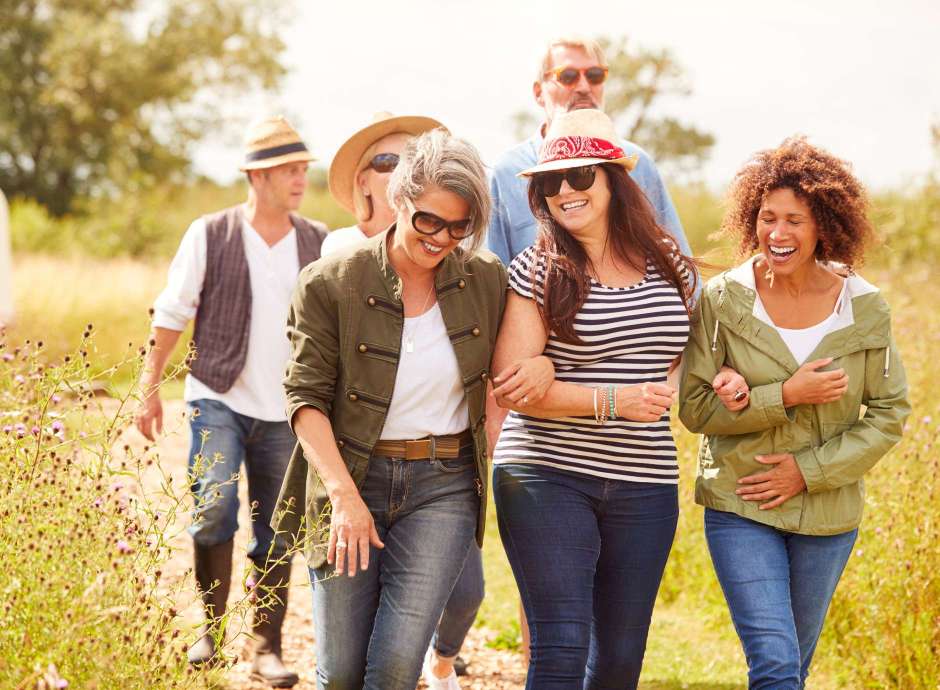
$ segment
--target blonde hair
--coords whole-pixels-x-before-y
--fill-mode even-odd
[[[540,82],[544,81],[546,72],[552,69],[552,50],[554,47],[561,46],[569,48],[579,48],[596,59],[600,66],[607,66],[606,57],[604,51],[599,42],[593,39],[578,36],[570,35],[555,38],[549,42],[542,57],[538,73],[535,81]]]
[[[359,183],[359,175],[368,168],[376,152],[378,141],[371,144],[365,151],[358,162],[354,171],[353,180],[352,198],[354,210],[354,215],[359,223],[366,222],[372,218],[374,211],[373,204],[371,198],[364,193]]]

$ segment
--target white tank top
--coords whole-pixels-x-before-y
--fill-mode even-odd
[[[403,440],[460,433],[469,427],[469,412],[458,364],[439,306],[436,302],[429,310],[420,316],[405,318],[403,330],[401,351],[394,389],[381,440]]]

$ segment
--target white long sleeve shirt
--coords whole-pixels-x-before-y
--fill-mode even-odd
[[[291,231],[271,248],[243,216],[242,236],[249,272],[252,297],[251,321],[245,366],[231,388],[224,393],[217,393],[191,374],[186,376],[183,398],[188,402],[203,399],[219,400],[235,412],[264,421],[286,421],[286,398],[282,383],[290,353],[285,330],[289,305],[300,268],[295,229]],[[153,326],[182,331],[196,314],[206,272],[207,238],[205,222],[201,217],[189,227],[169,268],[167,285],[154,303]]]

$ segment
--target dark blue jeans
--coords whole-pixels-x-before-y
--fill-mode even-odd
[[[468,554],[462,571],[447,602],[439,624],[432,641],[433,646],[440,657],[455,657],[460,651],[466,637],[475,620],[485,594],[484,578],[481,549],[475,543]]]
[[[494,468],[494,492],[501,538],[518,585],[529,624],[531,639],[531,658],[526,690],[593,690],[637,687],[654,603],[675,534],[678,516],[677,486],[608,480],[537,465],[501,464]]]
[[[269,524],[296,440],[287,422],[267,422],[236,413],[220,401],[201,399],[188,403],[192,436],[189,463],[191,487],[195,502],[193,522],[188,531],[199,546],[212,546],[232,540],[237,530],[239,505],[237,476],[244,462],[248,483],[248,497],[253,507],[251,517],[252,539],[248,546],[248,555],[259,567],[263,567],[270,548],[272,558],[280,558],[289,547],[284,539],[276,539]]]
[[[313,589],[318,690],[415,690],[428,645],[474,541],[479,501],[475,480],[477,476],[472,450],[453,460],[403,460],[373,455],[361,494],[373,517],[384,549],[371,548],[369,569],[354,576],[334,575],[332,565],[310,570]]]
[[[813,536],[790,533],[730,513],[705,508],[705,534],[717,576],[729,607],[733,623],[743,645],[748,664],[749,689],[798,690],[804,687],[809,668],[831,599],[855,543],[857,530],[830,536]]]

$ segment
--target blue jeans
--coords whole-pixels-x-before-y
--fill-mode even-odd
[[[531,658],[526,690],[637,688],[653,607],[676,530],[678,515],[677,485],[609,480],[542,466],[521,464],[498,464],[494,470],[494,491],[500,534],[522,598],[530,628]]]
[[[474,543],[468,554],[462,571],[447,602],[432,641],[433,646],[439,656],[448,658],[457,656],[469,631],[473,624],[485,594],[484,578],[481,549]]]
[[[403,460],[373,455],[360,493],[372,515],[384,549],[371,548],[369,569],[354,576],[334,575],[332,565],[309,570],[313,590],[318,690],[415,690],[423,659],[443,610],[474,541],[479,499],[475,482],[477,475],[472,451],[467,451],[455,460]]]
[[[717,576],[729,607],[733,623],[743,645],[748,664],[749,689],[800,690],[805,684],[809,668],[831,599],[855,543],[857,530],[830,536],[810,536],[787,532],[729,513],[706,508],[704,517],[706,538]]]
[[[224,543],[232,539],[237,531],[239,502],[237,480],[233,480],[244,461],[248,483],[248,497],[253,507],[251,519],[252,539],[248,546],[248,555],[257,566],[263,567],[268,554],[275,558],[283,556],[289,546],[283,538],[276,539],[269,524],[296,440],[287,422],[267,422],[236,413],[223,403],[206,398],[188,403],[192,436],[189,458],[190,487],[196,503],[189,532],[197,544],[207,547]]]

